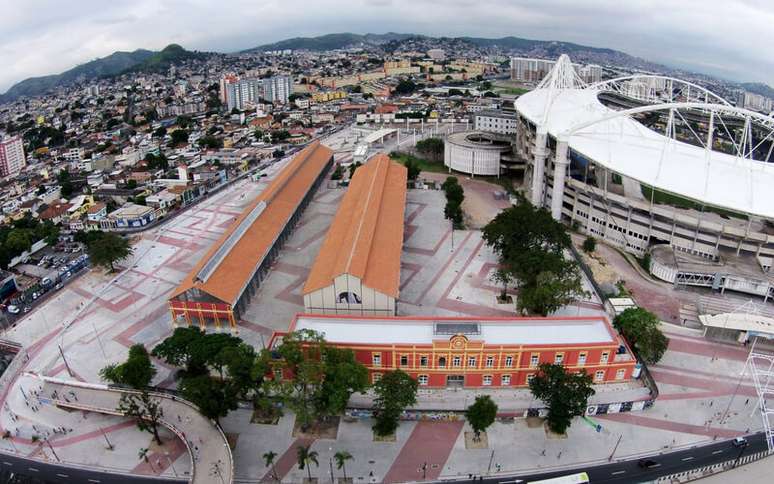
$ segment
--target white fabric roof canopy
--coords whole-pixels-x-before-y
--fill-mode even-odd
[[[672,140],[642,125],[631,117],[621,116],[588,126],[569,138],[569,147],[600,165],[653,187],[711,205],[774,219],[774,164],[745,159]],[[597,97],[598,91],[589,89],[570,89],[560,90],[538,89],[522,95],[516,102],[517,111],[534,123],[541,126],[545,111],[547,115],[546,129],[551,136],[558,138],[580,124],[602,118],[615,112],[601,103]],[[552,92],[554,96],[547,111],[545,107]]]

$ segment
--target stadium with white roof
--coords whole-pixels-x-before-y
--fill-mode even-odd
[[[525,188],[532,203],[549,209],[555,219],[564,221],[640,257],[650,254],[652,275],[669,282],[743,292],[768,299],[774,295],[774,277],[770,274],[774,251],[774,119],[732,106],[720,97],[695,84],[663,76],[636,75],[585,85],[578,77],[568,57],[563,55],[543,81],[532,91],[516,99],[517,123],[515,153],[526,161]]]

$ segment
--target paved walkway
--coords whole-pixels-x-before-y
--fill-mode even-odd
[[[179,437],[185,444],[192,461],[192,474],[190,482],[194,483],[233,482],[233,461],[230,448],[222,431],[209,420],[202,416],[192,404],[169,395],[161,394],[153,394],[161,403],[163,414],[162,424]],[[108,388],[104,385],[70,382],[56,378],[40,377],[43,383],[39,391],[41,402],[48,400],[56,406],[114,415],[123,415],[117,409],[122,395],[131,392]]]
[[[433,480],[439,477],[459,435],[463,427],[463,422],[419,422],[415,427],[408,441],[403,447],[384,479],[385,483],[426,480]]]

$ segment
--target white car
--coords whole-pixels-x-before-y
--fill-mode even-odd
[[[14,305],[10,305],[7,307],[7,311],[11,314],[19,314],[20,310],[20,308]]]

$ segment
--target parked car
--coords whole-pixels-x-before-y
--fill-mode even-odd
[[[20,310],[20,309],[18,306],[14,305],[9,305],[7,309],[7,311],[11,314],[19,314]]]
[[[661,466],[657,462],[651,459],[640,459],[638,462],[638,466],[641,468],[646,469],[650,469]]]

